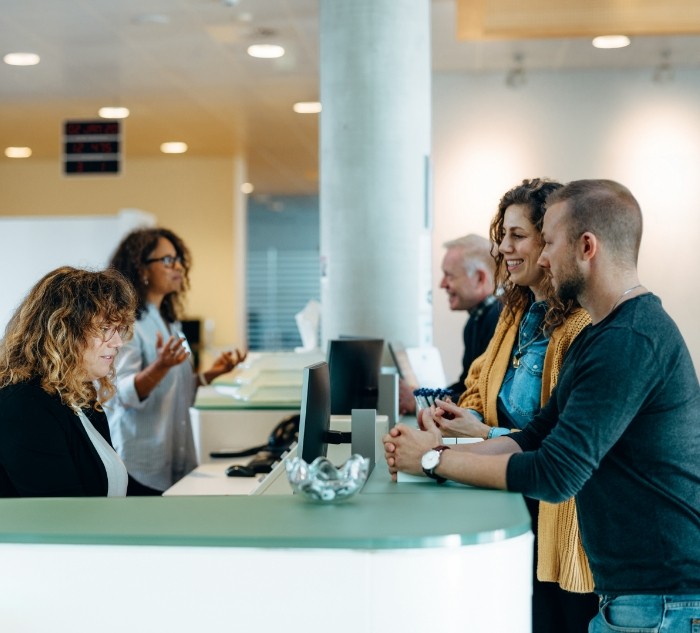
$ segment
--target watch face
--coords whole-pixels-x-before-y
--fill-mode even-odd
[[[439,463],[440,459],[440,452],[434,450],[430,450],[424,454],[421,460],[421,465],[423,469],[431,470],[435,468]]]

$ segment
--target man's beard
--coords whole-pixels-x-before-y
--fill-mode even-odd
[[[582,274],[572,266],[572,267],[568,269],[568,275],[559,281],[557,289],[557,294],[560,299],[565,302],[569,300],[578,300],[585,288],[585,281]]]

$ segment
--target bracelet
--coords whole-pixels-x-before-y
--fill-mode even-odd
[[[496,430],[499,427],[493,427],[489,430],[486,440],[491,439],[494,437]]]
[[[204,372],[200,372],[199,371],[198,376],[201,386],[205,386],[209,385],[209,381],[206,378]]]

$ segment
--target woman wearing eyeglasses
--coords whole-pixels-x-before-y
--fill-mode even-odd
[[[115,446],[133,477],[140,485],[139,491],[133,485],[129,494],[158,495],[197,466],[189,411],[199,385],[208,383],[218,376],[230,371],[246,357],[238,350],[221,354],[207,371],[195,373],[190,349],[179,322],[185,293],[189,286],[190,253],[182,240],[170,230],[162,228],[147,228],[134,231],[125,237],[117,248],[110,265],[119,271],[133,284],[138,297],[137,316],[133,338],[122,349],[117,360],[117,395],[106,409]]]
[[[109,427],[102,405],[114,394],[114,360],[133,326],[136,302],[132,286],[116,271],[91,272],[63,266],[47,274],[32,288],[9,322],[0,345],[0,497],[46,497],[125,496],[128,482],[127,470],[112,446]]]

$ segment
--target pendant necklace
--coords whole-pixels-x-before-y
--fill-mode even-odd
[[[520,340],[520,335],[521,333],[519,329],[518,336],[518,347],[516,352],[514,353],[512,361],[512,367],[516,369],[520,366],[520,359],[523,355],[524,351],[530,346],[538,340],[543,332],[540,326],[532,339],[523,345],[521,347]]]

